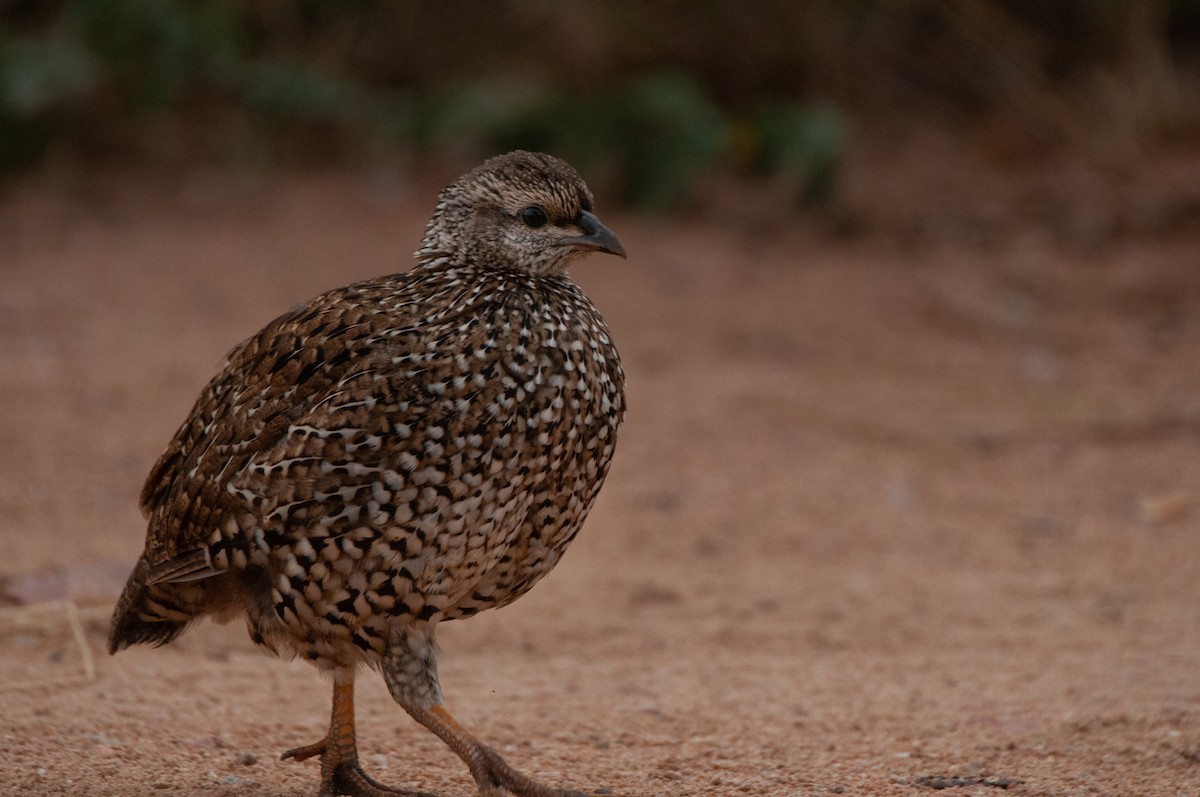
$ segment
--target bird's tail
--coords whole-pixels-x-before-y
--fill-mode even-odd
[[[109,653],[114,653],[126,647],[136,644],[164,645],[179,636],[196,616],[187,606],[187,601],[169,584],[148,585],[146,581],[150,570],[150,566],[143,556],[135,567],[115,608],[111,623],[108,647]]]

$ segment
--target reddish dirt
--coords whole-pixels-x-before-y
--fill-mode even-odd
[[[442,674],[451,710],[522,769],[555,783],[628,795],[1024,795],[1200,795],[1200,240],[1186,231],[1121,235],[1092,246],[1070,245],[1021,220],[1001,235],[870,235],[845,241],[779,224],[733,226],[605,216],[632,252],[628,263],[595,257],[576,274],[606,315],[628,365],[630,414],[609,482],[584,531],[558,570],[514,606],[442,628]],[[330,690],[304,663],[276,661],[253,647],[241,627],[201,625],[167,648],[102,654],[108,611],[145,530],[135,502],[142,478],[226,350],[294,302],[349,280],[407,267],[432,203],[432,189],[346,175],[243,179],[195,177],[151,189],[44,179],[12,187],[0,207],[0,584],[14,605],[0,610],[0,793],[36,795],[313,795],[316,764],[278,761],[279,752],[324,734]],[[360,742],[365,766],[385,782],[456,796],[474,793],[464,766],[434,738],[407,718],[373,674],[359,681]],[[74,615],[96,665],[91,679],[71,628]]]

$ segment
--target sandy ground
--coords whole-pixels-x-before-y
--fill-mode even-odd
[[[606,216],[632,252],[628,263],[596,257],[576,274],[608,318],[628,369],[630,414],[609,482],[581,536],[557,571],[513,607],[442,627],[442,672],[451,710],[520,768],[557,784],[627,795],[1142,795],[1200,795],[1200,239],[1194,234],[1128,235],[1085,249],[1020,225],[998,236],[834,238],[777,224],[756,228]],[[325,730],[330,689],[304,663],[276,661],[254,648],[239,626],[201,625],[171,647],[102,654],[108,611],[145,531],[135,501],[143,477],[227,349],[296,301],[349,280],[407,267],[432,203],[431,189],[346,175],[232,180],[200,177],[150,191],[39,180],[11,187],[0,205],[0,582],[9,605],[0,615],[0,793],[30,795],[312,795],[317,765],[278,761],[281,750],[318,739]],[[373,674],[359,681],[360,747],[366,767],[384,782],[457,796],[474,793],[461,762],[402,712]]]

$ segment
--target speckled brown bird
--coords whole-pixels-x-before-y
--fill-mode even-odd
[[[148,526],[146,545],[113,615],[110,652],[138,643],[165,644],[204,615],[223,621],[244,615],[253,640],[281,654],[299,655],[333,676],[333,708],[329,732],[322,740],[283,754],[298,760],[321,756],[321,795],[415,794],[389,789],[363,773],[357,758],[353,712],[354,674],[363,667],[380,670],[394,700],[465,760],[482,795],[576,795],[531,781],[461,727],[445,708],[437,674],[434,635],[437,624],[509,604],[552,569],[581,527],[607,474],[625,408],[623,371],[607,327],[593,304],[567,274],[570,267],[591,251],[626,256],[621,242],[593,213],[593,196],[569,164],[545,154],[514,152],[488,161],[443,190],[411,271],[334,289],[283,315],[233,350],[153,468],[140,495]]]

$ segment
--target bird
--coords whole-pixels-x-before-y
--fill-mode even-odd
[[[481,796],[568,797],[584,793],[553,788],[522,774],[458,723],[446,708],[437,668],[436,626],[513,602],[553,568],[581,528],[606,478],[626,409],[624,372],[611,335],[597,308],[572,279],[569,269],[591,252],[627,257],[620,239],[594,214],[593,195],[572,166],[548,154],[515,151],[487,160],[442,190],[410,270],[333,289],[284,313],[231,351],[151,470],[139,498],[147,523],[146,544],[114,609],[108,646],[111,654],[134,644],[164,645],[202,616],[222,622],[244,618],[251,639],[276,654],[306,659],[333,682],[329,732],[319,741],[286,751],[283,759],[320,758],[320,795],[432,797],[386,787],[364,772],[357,754],[353,689],[358,671],[379,671],[393,699],[465,761]]]

